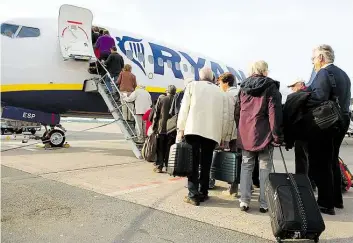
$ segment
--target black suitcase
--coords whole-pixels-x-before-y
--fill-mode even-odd
[[[321,234],[325,229],[325,225],[311,186],[308,176],[303,174],[296,174],[288,173],[281,147],[280,151],[285,168],[286,173],[270,173],[268,179],[265,183],[265,194],[269,207],[269,211],[271,223],[272,231],[278,242],[282,242],[283,239],[309,239],[318,242]]]
[[[191,145],[186,143],[187,142],[181,142],[175,144],[171,146],[168,161],[167,173],[172,176],[178,176],[185,177],[191,175],[192,171],[193,162],[192,151],[192,147]]]
[[[239,159],[239,154],[234,152],[222,151],[214,151],[213,153],[213,157],[210,172],[210,178],[230,183],[236,182],[234,183],[238,184],[240,183],[240,181],[241,159]]]

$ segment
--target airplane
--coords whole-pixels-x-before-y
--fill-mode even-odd
[[[114,102],[100,90],[98,81],[101,76],[88,72],[89,64],[97,61],[92,44],[91,31],[93,24],[93,15],[90,10],[82,7],[65,4],[60,7],[58,17],[45,19],[37,18],[18,18],[5,21],[1,23],[1,48],[2,52],[1,73],[1,91],[2,117],[6,118],[40,123],[45,125],[46,131],[43,137],[47,138],[51,146],[62,146],[65,140],[65,130],[60,124],[60,116],[97,117],[113,117],[118,120],[122,118],[114,113]],[[188,77],[192,77],[195,81],[199,80],[198,70],[206,66],[212,69],[216,77],[225,72],[230,72],[234,74],[237,80],[236,85],[246,78],[243,71],[232,67],[194,52],[184,50],[139,35],[109,27],[94,25],[100,28],[108,30],[115,41],[118,52],[124,59],[125,64],[130,64],[137,80],[138,85],[144,85],[154,99],[164,92],[169,84],[174,84],[179,90],[183,89],[183,80]],[[128,137],[127,130],[120,124],[124,134]],[[140,156],[135,148],[135,156]],[[51,127],[47,131],[47,125]]]

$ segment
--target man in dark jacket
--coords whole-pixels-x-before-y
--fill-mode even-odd
[[[265,196],[265,189],[264,184],[272,168],[273,164],[272,153],[273,155],[273,146],[278,146],[283,142],[282,129],[282,110],[281,95],[279,91],[279,82],[267,77],[268,73],[268,64],[263,61],[258,61],[253,64],[251,68],[251,76],[242,83],[235,109],[235,116],[236,124],[238,124],[237,141],[238,148],[242,149],[243,161],[241,168],[241,175],[240,188],[241,192],[240,207],[242,211],[248,211],[251,198],[251,185],[252,175],[255,163],[256,155],[259,159],[260,177],[260,212],[264,213],[268,211],[268,205]]]
[[[175,143],[175,137],[173,141],[168,135],[166,128],[167,120],[171,117],[169,113],[174,97],[176,93],[176,87],[173,85],[169,85],[167,89],[167,94],[165,97],[164,95],[159,97],[157,102],[152,125],[153,132],[158,134],[157,143],[157,158],[156,167],[154,168],[154,172],[161,173],[164,165],[166,168],[168,165],[169,150],[171,145]]]
[[[111,51],[111,53],[106,61],[104,62],[110,75],[115,83],[116,83],[118,77],[124,66],[124,61],[122,56],[117,52],[117,48],[114,46],[110,49]],[[109,90],[112,91],[113,91],[109,78],[107,76],[106,83],[107,85]]]
[[[310,135],[309,144],[309,160],[310,166],[314,171],[314,176],[318,189],[318,204],[322,213],[333,215],[335,214],[334,208],[343,208],[343,201],[341,189],[341,177],[338,159],[339,151],[341,144],[349,126],[349,109],[351,94],[351,82],[347,74],[341,69],[333,64],[335,57],[333,49],[328,45],[321,45],[313,50],[312,62],[317,73],[310,87],[311,95],[308,102],[309,106],[315,107],[326,101],[334,99],[333,96],[337,96],[343,117],[342,123],[334,131],[330,129],[316,132]],[[330,75],[334,77],[336,87],[334,89],[330,79]]]
[[[284,138],[286,145],[286,149],[291,149],[294,145],[295,159],[295,174],[304,174],[308,175],[312,185],[313,190],[316,191],[316,185],[314,181],[312,176],[313,170],[309,170],[308,146],[307,137],[307,132],[305,126],[302,121],[303,115],[306,109],[305,109],[310,93],[305,91],[307,88],[304,81],[300,79],[298,79],[286,87],[290,88],[294,92],[288,96],[283,110]]]

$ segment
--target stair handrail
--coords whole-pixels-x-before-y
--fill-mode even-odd
[[[133,118],[135,122],[135,128],[136,130],[136,125],[140,135],[143,132],[140,130],[140,126],[137,125],[137,121],[136,117],[134,113],[128,105],[126,101],[124,100],[122,95],[120,91],[116,85],[109,72],[100,60],[97,57],[97,62],[99,63],[106,73],[107,74],[103,75],[100,79],[102,79],[105,85],[106,85],[104,77],[107,75],[109,78],[111,82],[112,86],[114,86],[113,90],[116,89],[120,97],[120,102],[127,107],[128,111],[131,113]],[[125,120],[123,114],[121,114],[123,118],[123,119],[127,124],[133,134],[135,134],[135,136],[133,137],[137,137],[136,131],[133,130],[130,126],[127,120]],[[112,95],[112,93],[108,88],[109,93],[118,107],[119,106],[116,102]]]

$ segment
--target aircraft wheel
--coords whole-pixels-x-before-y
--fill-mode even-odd
[[[65,141],[65,134],[62,130],[56,129],[52,129],[48,134],[49,139],[49,143],[51,146],[52,147],[62,147]]]
[[[22,128],[17,130],[14,132],[17,134],[22,134],[23,133],[23,129]]]
[[[35,135],[36,131],[33,127],[30,131],[32,135]]]

